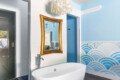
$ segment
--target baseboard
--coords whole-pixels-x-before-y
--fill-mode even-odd
[[[88,74],[90,74],[98,76],[112,80],[120,80],[120,78],[117,76],[110,75],[106,74],[107,75],[97,72],[91,71],[87,71]]]

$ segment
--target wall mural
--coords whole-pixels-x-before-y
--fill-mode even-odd
[[[87,70],[98,72],[105,74],[116,76],[120,77],[120,42],[82,42],[82,49],[81,62],[87,65]]]

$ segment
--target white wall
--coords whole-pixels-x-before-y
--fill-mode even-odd
[[[56,53],[46,55],[42,56],[44,59],[45,60],[41,62],[41,67],[43,67],[56,64],[63,63],[67,62],[67,38],[66,34],[67,36],[66,31],[66,15],[58,16],[53,16],[46,12],[49,11],[49,9],[46,11],[46,7],[50,0],[31,0],[31,68],[32,70],[36,68],[35,61],[35,56],[38,54],[40,54],[41,40],[41,31],[40,16],[41,14],[52,18],[63,19],[62,32],[62,42],[63,52],[62,54]]]
[[[0,9],[12,11],[16,12],[16,77],[22,76],[28,74],[28,41],[27,43],[28,39],[28,3],[24,1],[20,0],[0,0]]]
[[[35,64],[35,56],[36,58],[37,54],[40,54],[41,44],[41,30],[40,15],[44,15],[52,18],[63,19],[62,30],[62,40],[63,54],[55,53],[42,56],[44,59],[44,61],[41,61],[41,67],[49,66],[52,65],[56,64],[63,63],[67,62],[67,25],[66,18],[67,20],[66,16],[67,18],[66,14],[64,15],[58,16],[52,15],[49,13],[48,13],[50,10],[50,6],[48,6],[48,5],[51,0],[31,0],[31,70],[33,70],[37,68],[37,66]],[[78,36],[80,36],[80,19],[81,11],[77,9],[73,8],[72,12],[70,13],[69,14],[77,17],[78,21],[78,26],[77,24],[78,30]],[[80,52],[78,52],[78,56],[80,56]],[[78,37],[78,41],[79,39],[81,37]],[[79,42],[77,43],[79,44]],[[79,47],[79,45],[77,46]]]

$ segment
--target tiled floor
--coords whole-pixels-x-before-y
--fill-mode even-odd
[[[109,79],[108,79],[97,76],[89,74],[86,73],[85,78],[85,80],[111,80]]]

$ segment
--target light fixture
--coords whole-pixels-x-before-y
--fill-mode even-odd
[[[72,11],[72,1],[70,0],[52,0],[51,3],[51,12],[58,15],[61,15],[69,13]]]

